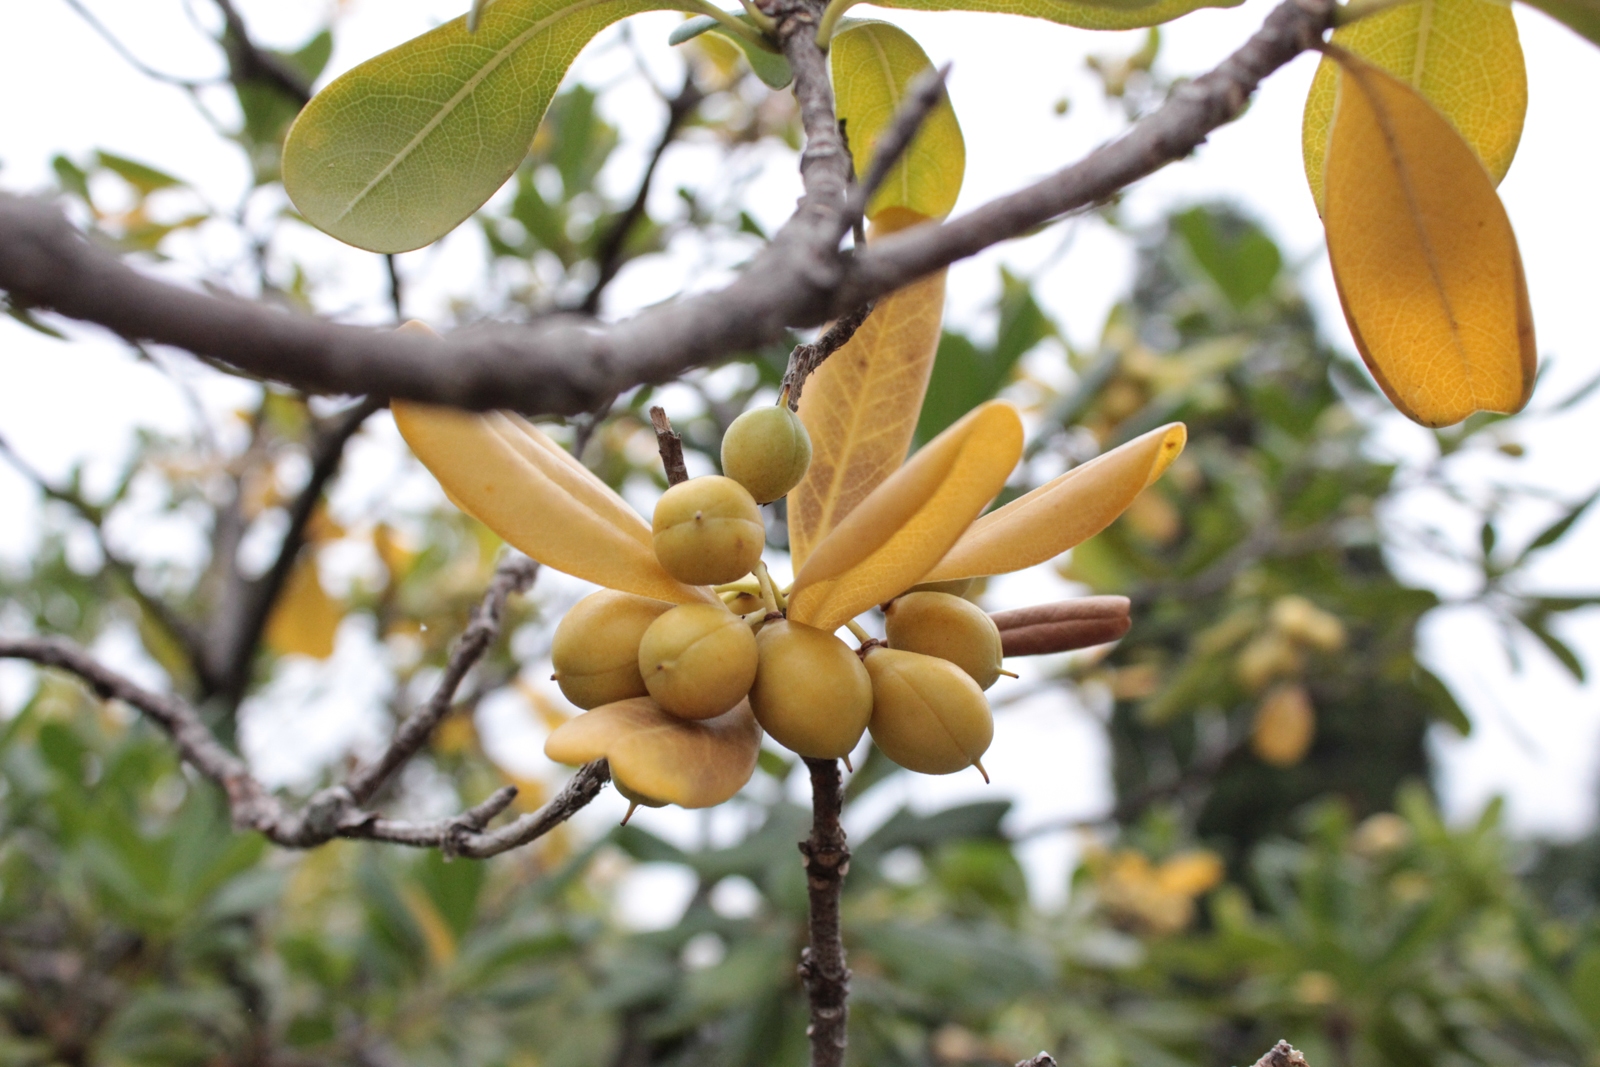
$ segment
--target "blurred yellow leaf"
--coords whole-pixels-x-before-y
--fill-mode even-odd
[[[1011,572],[1050,560],[1104,529],[1134,501],[1181,452],[1187,439],[1184,424],[1174,423],[1156,429],[1075,468],[974,522],[924,580],[938,581]]]
[[[670,602],[714,601],[711,591],[678,583],[659,564],[651,547],[650,526],[613,491],[535,427],[521,419],[497,412],[480,415],[397,401],[391,406],[396,424],[412,450],[440,482],[455,503],[530,557],[565,573],[615,589]]]
[[[1308,693],[1302,684],[1287,684],[1276,687],[1267,694],[1259,707],[1252,727],[1251,746],[1255,754],[1264,762],[1276,767],[1285,768],[1294,766],[1304,758],[1312,743],[1315,731],[1315,712]]]
[[[1083,0],[880,0],[883,7],[934,11],[957,10],[1029,16],[1080,28],[1096,30],[1120,30],[1159,25],[1204,7],[1234,7],[1243,0],[1153,0],[1105,0],[1098,2]]]
[[[896,114],[909,83],[933,66],[921,48],[905,31],[887,23],[864,20],[834,35],[828,55],[837,113],[845,127],[857,175],[863,176],[871,163],[877,140]],[[943,218],[953,208],[961,187],[965,166],[964,140],[948,96],[929,113],[907,151],[895,165],[867,207],[869,219],[896,208],[924,218]]]
[[[455,960],[457,949],[457,941],[448,923],[430,897],[414,883],[404,882],[397,886],[397,892],[408,913],[422,937],[431,965],[436,968],[446,967]]]
[[[926,445],[839,523],[799,569],[790,598],[789,619],[830,632],[857,614],[892,597],[918,582],[999,492],[1020,458],[1024,432],[1016,409],[1002,401],[992,401],[977,408]]]
[[[878,301],[871,315],[847,344],[828,358],[805,384],[798,412],[812,439],[813,458],[804,480],[788,494],[791,555],[798,571],[814,547],[884,480],[901,467],[910,448],[940,338],[946,274],[940,270]]]
[[[1517,150],[1527,105],[1527,78],[1517,30],[1510,5],[1496,0],[1414,0],[1341,28],[1332,35],[1332,42],[1408,83],[1446,116],[1479,157],[1497,184],[1504,177]],[[1335,60],[1324,57],[1316,73],[1305,106],[1302,134],[1305,170],[1319,213],[1324,206],[1324,174],[1338,91],[1339,67]]]
[[[1536,360],[1531,313],[1516,239],[1486,170],[1451,124],[1410,86],[1360,59],[1345,54],[1326,170],[1325,220],[1331,264],[1349,326],[1362,356],[1383,390],[1405,415],[1426,426],[1457,423],[1477,411],[1514,412],[1523,408],[1533,388]]]
[[[305,552],[295,564],[265,627],[264,638],[268,647],[279,654],[299,654],[321,659],[327,659],[334,652],[336,631],[342,618],[342,607],[327,594],[320,583],[314,553]]]
[[[436,727],[431,739],[432,746],[436,751],[447,754],[455,754],[476,750],[479,745],[479,739],[473,718],[468,714],[460,713],[449,716]]]
[[[1225,868],[1219,856],[1213,852],[1202,848],[1174,855],[1162,862],[1155,872],[1156,882],[1165,892],[1194,897],[1207,892],[1221,883],[1225,875]]]
[[[722,715],[707,720],[687,721],[665,712],[648,697],[637,697],[591,709],[554,730],[546,740],[545,755],[558,762],[577,766],[603,757],[608,759],[614,779],[639,796],[688,808],[710,807],[730,799],[748,781],[756,765],[762,733],[746,700]]]

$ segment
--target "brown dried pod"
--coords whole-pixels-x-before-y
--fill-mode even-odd
[[[1115,641],[1125,635],[1131,626],[1129,598],[1121,596],[1091,596],[995,613],[991,617],[1000,631],[1003,653],[1006,657],[1047,654],[1084,648]]]

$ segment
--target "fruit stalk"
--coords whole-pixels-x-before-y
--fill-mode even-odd
[[[850,855],[840,820],[843,797],[840,771],[836,759],[806,759],[813,790],[813,824],[810,837],[799,844],[806,872],[809,901],[809,946],[803,950],[799,971],[807,991],[810,1008],[811,1067],[842,1067],[846,1056],[849,971],[846,965],[840,922],[840,903]]]

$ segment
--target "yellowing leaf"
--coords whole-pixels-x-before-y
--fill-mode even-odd
[[[1415,0],[1337,29],[1331,41],[1411,85],[1446,116],[1481,159],[1497,184],[1506,175],[1519,142],[1527,104],[1526,72],[1511,5],[1495,0]],[[1323,210],[1325,169],[1339,80],[1338,62],[1324,57],[1316,73],[1306,102],[1302,134],[1306,174],[1319,210]]]
[[[887,23],[864,20],[833,36],[828,59],[839,118],[844,122],[857,175],[864,175],[871,163],[878,139],[899,109],[906,88],[917,76],[933,67],[923,50],[905,31]],[[925,218],[943,218],[954,207],[966,169],[964,141],[948,96],[929,113],[907,151],[895,165],[868,206],[866,214],[872,219],[888,210],[901,209]]]
[[[1204,7],[1234,7],[1243,0],[1221,0],[1211,3],[1200,0],[1158,0],[1151,4],[1137,1],[1096,3],[1071,0],[875,0],[882,7],[937,11],[957,10],[1030,16],[1081,28],[1097,30],[1119,30],[1159,25]]]
[[[1428,427],[1453,424],[1478,411],[1514,412],[1524,407],[1533,387],[1536,363],[1531,310],[1516,240],[1488,173],[1451,124],[1410,86],[1355,57],[1345,56],[1326,172],[1325,222],[1331,263],[1346,317],[1360,352],[1381,387],[1402,412]]]
[[[828,358],[804,385],[798,412],[812,439],[813,457],[804,480],[788,494],[790,550],[797,570],[803,565],[813,547],[904,462],[916,427],[940,338],[946,274],[940,270],[882,299],[848,343]]]
[[[762,733],[746,700],[721,716],[699,721],[682,720],[664,711],[648,697],[638,697],[594,708],[558,727],[548,736],[544,751],[550,759],[575,766],[606,757],[617,782],[639,796],[688,808],[710,807],[730,799],[751,777],[757,761]]]
[[[1068,472],[976,521],[924,580],[939,581],[1012,572],[1050,560],[1109,526],[1180,454],[1186,441],[1186,427],[1176,422],[1151,431]]]
[[[1251,745],[1253,751],[1262,761],[1276,767],[1285,768],[1299,764],[1311,746],[1315,731],[1315,713],[1307,691],[1300,684],[1287,684],[1276,687],[1266,695],[1258,709],[1252,728]]]
[[[1001,489],[1022,453],[1023,429],[1015,409],[1005,402],[993,401],[978,408],[934,439],[850,513],[814,551],[798,572],[790,598],[789,619],[830,632],[869,607],[889,599],[919,581]]]
[[[305,219],[343,241],[373,251],[395,253],[418,248],[448,233],[492,196],[519,165],[567,68],[590,38],[619,19],[642,11],[683,8],[672,0],[497,0],[471,34],[460,17],[361,64],[325,87],[299,115],[288,135],[282,163],[285,188]]]
[[[424,891],[414,884],[406,882],[397,887],[399,897],[422,937],[431,964],[436,968],[446,967],[454,961],[457,953],[457,941],[449,924],[432,900]]]
[[[269,648],[280,654],[298,654],[320,659],[327,659],[334,652],[336,632],[342,617],[341,607],[324,591],[318,576],[314,553],[306,552],[295,564],[265,628],[264,638]]]
[[[1193,897],[1204,893],[1220,884],[1225,876],[1225,868],[1219,856],[1210,850],[1198,849],[1177,854],[1164,861],[1155,871],[1155,877],[1158,887],[1165,892]]]
[[[391,407],[397,426],[414,453],[442,484],[452,501],[533,559],[568,574],[619,590],[670,602],[715,601],[711,591],[677,582],[661,567],[652,550],[649,525],[602,482],[530,423],[502,413],[478,414],[396,401]]]

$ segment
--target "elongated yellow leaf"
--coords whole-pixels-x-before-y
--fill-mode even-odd
[[[1517,30],[1509,3],[1498,0],[1417,0],[1339,28],[1331,41],[1410,84],[1447,117],[1480,158],[1497,184],[1506,175],[1519,142],[1527,105],[1527,78]],[[1306,173],[1319,212],[1323,209],[1325,168],[1339,78],[1337,61],[1324,57],[1316,73],[1305,106],[1302,135]]]
[[[813,457],[804,479],[789,495],[789,529],[791,552],[797,569],[803,565],[814,547],[905,460],[916,428],[940,338],[946,274],[942,270],[882,299],[852,339],[819,367],[805,384],[798,412],[812,439]]]
[[[719,717],[689,722],[667,713],[646,696],[599,706],[561,725],[548,736],[544,750],[550,759],[573,766],[606,757],[617,782],[639,796],[688,808],[710,807],[730,799],[749,780],[756,766],[762,732],[746,700]]]
[[[1106,528],[1159,476],[1184,449],[1187,429],[1179,422],[1157,428],[1070,471],[974,522],[924,580],[939,581],[1012,572],[1050,560]]]
[[[412,250],[444,236],[490,198],[519,165],[567,68],[592,37],[617,20],[642,11],[684,8],[673,0],[497,0],[472,34],[460,17],[357,66],[320,91],[293,124],[284,149],[284,186],[304,218],[342,241],[373,251],[394,253]]]
[[[789,619],[830,632],[863,611],[898,594],[923,578],[1002,488],[1021,455],[1024,429],[1012,405],[994,400],[978,408],[929,443],[855,508],[815,550],[797,574],[790,600]]]
[[[879,6],[930,11],[957,10],[1030,16],[1080,28],[1098,30],[1120,30],[1159,25],[1204,7],[1234,7],[1243,0],[1157,0],[1153,3],[1143,3],[1138,0],[1111,0],[1104,3],[1080,2],[1073,0],[876,0]]]
[[[1489,175],[1452,125],[1408,85],[1363,61],[1346,55],[1328,158],[1325,219],[1331,263],[1346,317],[1360,353],[1382,388],[1402,412],[1428,427],[1453,424],[1478,411],[1514,412],[1526,405],[1537,369],[1532,319],[1517,242]]]
[[[342,618],[341,608],[322,588],[313,553],[307,552],[296,562],[269,619],[263,635],[267,646],[279,654],[298,654],[320,659],[327,659],[334,651],[337,628]]]
[[[483,415],[397,401],[391,405],[395,421],[411,449],[440,482],[453,502],[532,558],[559,571],[611,588],[669,602],[716,601],[710,590],[679,583],[663,570],[652,551],[649,526],[605,485],[531,425],[498,413]]]
[[[898,110],[907,87],[917,76],[933,67],[923,50],[904,30],[884,22],[864,20],[833,36],[828,57],[838,116],[844,122],[857,175],[864,175],[871,163],[880,136]],[[867,216],[872,219],[889,210],[900,209],[924,218],[944,218],[956,203],[965,170],[964,140],[948,96],[925,119],[914,140],[867,206]]]

